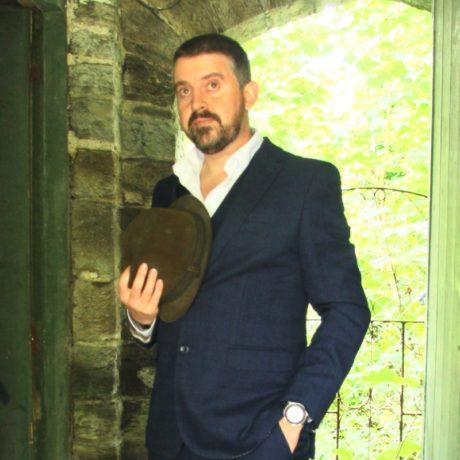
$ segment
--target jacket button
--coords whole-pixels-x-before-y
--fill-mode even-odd
[[[189,347],[185,345],[181,345],[179,349],[180,353],[185,354],[187,354],[190,350],[190,348]]]

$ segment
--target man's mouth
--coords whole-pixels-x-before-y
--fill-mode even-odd
[[[210,123],[213,121],[217,121],[215,122],[219,123],[219,117],[209,112],[203,111],[205,112],[200,113],[194,112],[191,116],[189,122],[189,128],[193,125],[199,126],[201,125],[205,125]]]
[[[196,124],[198,125],[203,124],[207,124],[211,122],[212,121],[216,121],[212,118],[208,117],[198,117],[200,118],[196,118],[192,123],[192,124]]]

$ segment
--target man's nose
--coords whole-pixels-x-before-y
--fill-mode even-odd
[[[203,91],[197,90],[193,92],[193,95],[191,103],[192,107],[191,107],[193,111],[200,110],[206,108],[206,99],[205,95]]]

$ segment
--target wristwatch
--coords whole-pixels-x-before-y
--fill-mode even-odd
[[[283,415],[290,424],[295,425],[299,425],[303,424],[307,421],[309,422],[313,420],[310,417],[303,404],[297,402],[287,401],[284,407],[283,411]]]

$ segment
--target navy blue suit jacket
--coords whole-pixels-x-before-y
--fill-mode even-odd
[[[182,440],[198,455],[211,458],[231,458],[255,449],[269,434],[281,417],[280,402],[288,400],[303,402],[314,422],[304,428],[312,432],[321,421],[349,370],[368,327],[370,316],[353,247],[349,241],[349,228],[344,216],[338,171],[331,163],[298,157],[285,152],[265,138],[263,144],[232,188],[212,218],[214,236],[210,261],[201,287],[189,311],[178,321],[171,323],[157,322],[152,342],[157,344],[155,381],[152,395],[146,435],[149,451],[173,457],[179,449]],[[154,190],[152,205],[165,207],[187,191],[173,174],[158,182]],[[310,303],[323,319],[310,344],[306,343],[306,305]]]

